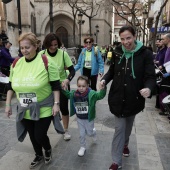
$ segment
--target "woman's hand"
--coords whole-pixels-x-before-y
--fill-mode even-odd
[[[106,88],[105,87],[105,80],[101,80],[99,83],[98,88],[99,86],[99,90]]]
[[[67,79],[65,79],[62,83],[62,89],[64,90],[68,90],[68,86],[70,81]]]
[[[145,98],[149,97],[151,94],[151,90],[148,88],[144,88],[139,91],[142,97],[143,96]]]
[[[58,104],[54,104],[53,108],[52,109],[52,115],[54,116],[58,113],[60,112],[60,108]]]
[[[103,73],[99,73],[100,77],[100,79],[103,75]]]
[[[6,106],[5,110],[5,114],[6,114],[9,119],[12,114],[12,110],[11,106]]]

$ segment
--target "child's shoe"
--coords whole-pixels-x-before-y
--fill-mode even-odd
[[[82,156],[80,157],[84,156],[86,149],[83,147],[82,146],[78,152],[78,156]]]

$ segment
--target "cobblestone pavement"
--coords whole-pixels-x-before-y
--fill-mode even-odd
[[[41,164],[35,169],[40,170],[92,170],[96,169],[101,170],[107,170],[111,163],[112,163],[110,149],[111,151],[111,144],[114,132],[114,116],[109,111],[107,100],[107,96],[102,100],[98,101],[96,107],[97,113],[95,121],[95,127],[97,131],[97,142],[93,143],[91,138],[87,137],[87,149],[84,157],[79,157],[77,153],[79,149],[79,135],[75,116],[70,119],[70,131],[72,136],[71,140],[67,142],[63,140],[63,136],[56,133],[52,126],[50,128],[48,134],[50,138],[53,149],[53,161],[48,165]],[[129,146],[131,153],[129,158],[123,158],[123,165],[122,170],[170,170],[170,163],[169,159],[170,151],[170,127],[169,120],[164,116],[159,116],[159,110],[155,109],[155,96],[151,99],[147,99],[145,110],[137,115],[134,124]],[[28,135],[23,143],[19,143],[16,138],[15,123],[15,114],[16,100],[14,97],[13,102],[13,115],[9,120],[4,114],[4,102],[0,102],[0,140],[0,170],[28,170],[29,165],[34,157],[34,153]],[[76,88],[76,77],[80,74],[77,73],[71,84],[71,88]]]

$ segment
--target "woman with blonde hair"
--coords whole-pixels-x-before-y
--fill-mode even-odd
[[[24,132],[28,132],[32,144],[35,152],[35,156],[34,160],[30,163],[30,169],[35,168],[38,164],[44,160],[47,165],[52,159],[52,150],[49,138],[47,134],[52,118],[60,111],[59,103],[60,91],[60,83],[59,72],[56,68],[56,66],[53,61],[45,56],[45,61],[41,54],[37,52],[37,38],[33,33],[29,32],[30,33],[24,33],[20,35],[19,40],[20,49],[24,57],[15,60],[12,65],[9,80],[9,89],[7,93],[6,107],[5,111],[8,117],[12,116],[11,102],[12,96],[15,91],[18,100],[17,115],[17,121],[21,126],[22,128],[17,129],[17,135],[19,135],[21,131],[23,132],[18,138],[19,141],[23,141],[24,137],[25,137]],[[43,157],[43,148],[45,152]]]

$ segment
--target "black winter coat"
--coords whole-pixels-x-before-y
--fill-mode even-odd
[[[136,78],[134,79],[132,75],[131,62],[131,58],[127,59],[124,57],[121,62],[122,63],[118,64],[123,53],[121,46],[119,46],[114,50],[111,64],[109,69],[102,79],[103,80],[104,79],[107,85],[111,80],[113,80],[110,88],[108,99],[109,106],[111,113],[112,113],[118,117],[126,117],[134,115],[138,113],[144,109],[145,103],[145,99],[140,95],[139,91],[144,88],[148,88],[152,91],[154,90],[156,83],[156,79],[154,65],[152,57],[152,52],[147,49],[143,45],[138,51],[134,53],[133,61],[134,69],[134,73]]]

